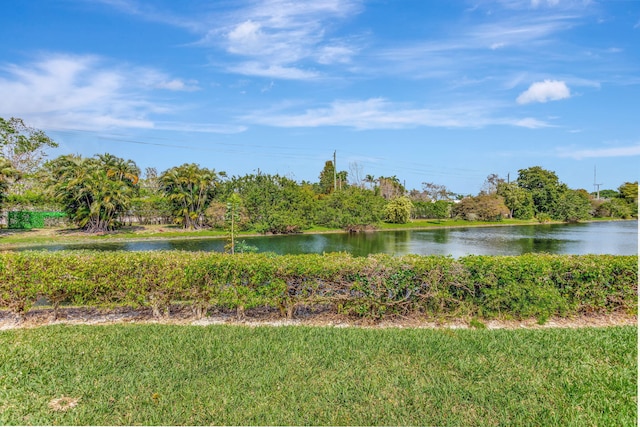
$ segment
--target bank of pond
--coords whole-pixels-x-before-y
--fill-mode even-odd
[[[401,256],[410,254],[427,255],[450,255],[456,257],[468,255],[519,255],[528,253],[633,255],[638,253],[638,221],[606,221],[574,224],[548,224],[477,227],[446,227],[427,229],[400,230],[353,233],[327,233],[238,237],[259,252],[272,252],[280,255],[314,253],[347,252],[355,256],[366,256],[379,253]],[[24,246],[20,249],[39,249],[52,251],[85,249],[104,251],[144,251],[171,250],[223,252],[227,242],[221,238],[178,238],[167,239],[158,238],[121,241],[73,243],[64,241],[42,245]]]
[[[298,310],[319,308],[348,315],[378,319],[386,317],[418,314],[438,318],[536,318],[542,323],[551,316],[570,316],[580,314],[623,312],[629,314],[637,314],[638,255],[566,255],[532,254],[517,256],[421,256],[417,255],[393,256],[382,254],[358,257],[345,253],[290,255],[277,255],[272,253],[238,254],[174,251],[134,252],[112,251],[0,252],[0,308],[22,317],[37,301],[45,300],[55,312],[65,305],[89,307],[150,307],[156,316],[165,316],[174,306],[190,307],[195,317],[202,317],[211,309],[236,310],[237,317],[243,317],[246,310],[258,307],[271,309],[285,317],[295,317]]]

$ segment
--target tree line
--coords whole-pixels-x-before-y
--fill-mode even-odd
[[[421,190],[407,190],[397,177],[363,175],[358,165],[352,165],[351,172],[336,170],[331,160],[327,160],[316,182],[296,181],[284,176],[260,173],[234,176],[192,163],[173,167],[160,173],[154,168],[147,168],[143,174],[134,161],[105,153],[86,158],[78,155],[63,155],[45,162],[46,150],[57,145],[44,132],[28,127],[21,119],[0,119],[0,210],[61,210],[75,226],[90,232],[111,231],[127,223],[153,224],[178,224],[187,229],[208,227],[228,229],[231,221],[235,230],[251,230],[262,233],[295,233],[317,226],[355,231],[373,228],[381,222],[406,223],[413,219],[434,219],[461,218],[466,220],[493,221],[507,218],[568,221],[572,222],[597,217],[632,218],[638,215],[638,182],[625,182],[615,190],[602,190],[600,199],[582,189],[571,189],[560,181],[556,173],[537,166],[519,170],[517,180],[510,181],[493,174],[488,176],[479,194],[465,197],[453,193],[443,185],[424,181]]]

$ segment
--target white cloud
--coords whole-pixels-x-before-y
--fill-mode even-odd
[[[486,103],[478,105],[460,105],[448,108],[411,108],[405,105],[391,102],[383,98],[372,98],[365,100],[340,100],[332,102],[329,106],[307,109],[303,114],[262,111],[257,111],[242,118],[247,121],[258,124],[279,127],[310,127],[333,126],[348,127],[360,130],[377,129],[400,129],[422,127],[468,128],[477,128],[492,125],[502,125],[532,128],[549,127],[547,123],[531,118],[518,119],[499,117],[492,117],[487,115],[488,107]]]
[[[244,74],[287,79],[306,79],[320,77],[319,73],[302,72],[302,63],[311,63],[329,65],[349,62],[358,49],[346,40],[329,39],[329,22],[358,12],[360,8],[360,0],[320,0],[312,2],[292,2],[285,0],[269,0],[257,3],[252,3],[227,17],[229,25],[220,27],[214,26],[201,41],[201,44],[212,44],[221,45],[229,54],[245,57],[244,61],[228,67],[230,71]]]
[[[256,76],[290,80],[310,80],[318,77],[318,73],[311,71],[307,71],[297,68],[278,65],[270,65],[257,62],[246,62],[230,67],[230,71],[240,74],[250,76]]]
[[[610,147],[606,148],[584,149],[565,148],[558,151],[559,157],[566,157],[578,160],[589,158],[623,157],[627,157],[640,156],[640,143],[634,145],[628,146]]]
[[[159,121],[154,124],[154,129],[159,130],[177,131],[186,132],[215,133],[227,134],[240,133],[247,130],[247,126],[236,125],[196,123],[172,122]]]
[[[138,16],[145,20],[152,22],[157,22],[170,25],[175,27],[184,28],[191,31],[200,31],[204,28],[198,18],[191,19],[182,17],[156,9],[153,4],[142,4],[134,0],[92,0],[96,3],[101,3],[127,14]]]
[[[532,129],[550,127],[552,126],[547,123],[534,118],[526,118],[522,119],[517,119],[512,121],[511,124],[521,127]]]
[[[172,12],[135,0],[96,0],[122,12],[149,20],[187,29],[201,38],[194,45],[220,48],[230,55],[224,67],[231,72],[274,78],[292,79],[320,77],[319,73],[301,72],[309,63],[326,66],[348,63],[358,50],[357,44],[352,37],[343,39],[331,37],[336,21],[355,15],[362,10],[362,0],[318,0],[299,2],[288,0],[239,0],[231,3],[233,9],[213,4],[204,9],[197,15]]]
[[[249,121],[280,127],[306,127],[337,126],[352,127],[358,129],[394,129],[424,125],[457,126],[456,120],[444,117],[436,112],[425,109],[399,109],[387,100],[380,98],[372,98],[364,101],[335,101],[328,106],[306,110],[304,114],[266,114],[262,112],[246,117]]]
[[[351,61],[351,59],[355,52],[354,52],[353,48],[347,46],[339,45],[333,46],[330,45],[319,48],[317,54],[317,62],[321,64],[343,63],[347,63]]]
[[[172,80],[167,80],[157,83],[156,87],[161,89],[165,89],[173,91],[196,91],[200,89],[197,84],[196,80],[191,80],[187,82],[180,79],[170,79]]]
[[[250,20],[248,20],[237,25],[227,36],[229,42],[228,49],[230,52],[238,54],[251,55],[260,53],[265,45],[264,34],[261,33],[260,29],[261,25]]]
[[[544,103],[548,101],[553,101],[568,98],[571,96],[569,89],[564,81],[550,80],[543,80],[545,81],[533,83],[527,90],[520,94],[516,100],[518,104],[526,104],[534,102],[539,102]]]
[[[531,0],[531,5],[534,9],[535,8],[539,7],[541,3],[545,3],[550,6],[556,6],[559,4],[559,0],[548,0],[544,1],[540,0]]]
[[[169,116],[181,107],[154,100],[154,91],[161,89],[176,91],[197,90],[196,82],[172,78],[161,72],[153,69],[111,65],[104,59],[96,56],[66,55],[57,54],[45,56],[34,62],[26,65],[0,65],[0,115],[20,117],[27,120],[35,126],[46,129],[64,129],[103,130],[113,128],[134,128],[151,129],[157,126],[157,115]],[[204,124],[201,129],[208,129]],[[211,124],[210,129],[216,128]]]
[[[536,73],[536,66],[529,63],[534,50],[539,62],[557,61],[556,42],[558,35],[568,30],[579,21],[579,14],[531,12],[528,7],[524,12],[514,11],[507,15],[488,19],[484,17],[469,25],[451,29],[448,36],[421,41],[408,41],[403,44],[379,50],[370,56],[377,61],[361,68],[373,75],[384,73],[410,76],[411,78],[444,80],[443,84],[459,76],[471,73],[476,75],[483,70],[491,70],[499,67],[502,75],[506,71],[522,73],[523,64],[529,64],[527,68],[532,72]],[[567,58],[567,51],[562,51],[562,57]],[[501,53],[508,49],[508,54]]]
[[[463,45],[467,48],[474,46],[480,46],[484,47],[488,46],[493,49],[509,46],[515,46],[526,47],[527,44],[542,42],[551,35],[570,28],[572,24],[570,17],[564,16],[545,16],[541,18],[531,18],[524,22],[517,20],[499,20],[487,24],[479,25],[473,28],[469,29],[467,33],[462,35],[468,39]]]

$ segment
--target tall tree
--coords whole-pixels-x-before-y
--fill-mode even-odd
[[[336,171],[333,161],[327,160],[325,165],[319,176],[318,191],[319,194],[329,194],[336,189],[340,190],[346,188],[348,184],[348,171]]]
[[[174,221],[186,228],[192,229],[199,228],[203,225],[204,219],[203,214],[209,202],[214,194],[215,188],[218,182],[218,174],[213,169],[201,168],[198,164],[191,163],[172,168],[162,173],[160,177],[160,182],[162,190],[173,205]]]
[[[329,194],[334,191],[334,188],[337,187],[336,181],[336,174],[334,165],[332,161],[329,160],[325,162],[325,165],[319,176],[319,194]]]
[[[22,119],[16,118],[5,119],[0,117],[0,157],[4,157],[19,174],[21,179],[12,179],[8,181],[5,193],[10,195],[10,202],[15,206],[21,206],[48,205],[50,201],[43,196],[45,192],[41,181],[36,178],[35,173],[42,164],[46,155],[46,149],[57,147],[56,143],[42,131],[26,125]]]
[[[373,191],[352,186],[342,191],[334,192],[328,197],[321,199],[316,214],[316,224],[338,228],[342,228],[348,231],[357,231],[374,226],[383,219],[385,200],[381,197],[375,195]]]
[[[33,173],[37,167],[41,165],[46,155],[45,150],[48,148],[53,148],[59,145],[49,137],[42,131],[26,125],[22,119],[13,117],[7,120],[0,116],[0,156],[4,157],[12,164],[15,169],[24,174]]]
[[[137,197],[134,198],[131,203],[131,212],[140,224],[167,224],[172,222],[172,206],[165,194],[161,191],[159,178],[156,167],[146,167],[143,179],[139,179],[139,184],[140,190]]]
[[[481,190],[481,194],[487,194],[489,195],[497,193],[498,189],[501,184],[505,183],[504,179],[499,177],[499,175],[493,173],[488,175],[485,181]]]
[[[631,215],[637,217],[638,215],[638,181],[633,182],[626,182],[621,185],[618,189],[621,199],[625,201],[628,205],[631,212]]]
[[[576,222],[590,218],[591,205],[589,196],[587,190],[572,190],[570,189],[565,191],[560,195],[557,208],[555,213],[555,217],[566,222]]]
[[[128,212],[131,201],[138,191],[137,185],[139,170],[133,161],[118,158],[109,154],[89,158],[73,155],[61,156],[45,164],[45,178],[48,191],[63,207],[69,218],[80,227],[89,232],[102,232],[112,230],[118,227],[121,223],[118,219]]]
[[[370,174],[367,174],[364,179],[364,182],[368,184],[370,189],[372,190],[376,180],[374,176]]]
[[[620,197],[632,203],[638,203],[638,181],[634,182],[626,182],[621,185],[618,189]]]
[[[359,187],[364,188],[365,180],[363,176],[363,166],[356,162],[349,162],[349,173],[351,184]]]
[[[510,183],[502,182],[498,184],[496,194],[504,198],[504,202],[510,212],[509,215],[511,218],[524,219],[530,219],[534,217],[533,201],[531,193],[513,182]]]
[[[288,178],[277,175],[259,174],[240,177],[234,177],[225,184],[225,194],[237,193],[242,199],[251,224],[256,231],[266,233],[295,233],[311,226],[316,201],[312,186],[308,184],[300,185]]]
[[[481,194],[477,196],[465,198],[453,207],[453,214],[468,220],[493,221],[500,220],[509,214],[509,209],[505,206],[503,197],[496,195]]]
[[[20,174],[6,158],[0,157],[0,214],[2,211],[3,203],[6,199],[10,184],[14,180],[19,178]]]
[[[378,181],[377,193],[385,199],[388,200],[394,199],[403,196],[406,192],[405,187],[401,184],[399,179],[395,176],[388,177],[380,176],[377,181]]]
[[[453,193],[448,190],[446,186],[433,183],[429,182],[423,182],[422,184],[424,192],[429,196],[430,200],[436,201],[443,200],[451,200]]]
[[[567,186],[560,182],[555,172],[543,169],[539,166],[519,170],[519,175],[517,180],[518,186],[530,192],[533,202],[534,211],[536,215],[541,214],[549,215],[552,219],[562,219],[557,211],[562,193],[568,190]]]

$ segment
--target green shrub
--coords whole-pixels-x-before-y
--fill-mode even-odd
[[[452,257],[411,255],[400,257],[377,255],[362,258],[343,253],[316,255],[279,255],[260,253],[231,254],[168,251],[164,252],[112,252],[67,251],[63,252],[0,252],[0,307],[21,315],[27,312],[39,297],[44,297],[52,304],[55,314],[62,303],[94,307],[150,307],[156,316],[167,315],[172,304],[190,305],[198,316],[204,316],[209,308],[235,309],[240,318],[248,308],[263,307],[278,309],[290,319],[299,307],[325,306],[345,314],[375,318],[420,314],[437,317],[490,318],[536,318],[543,323],[550,317],[616,311],[637,313],[638,257],[601,255],[569,256],[543,254],[515,256],[468,256],[456,260]]]

